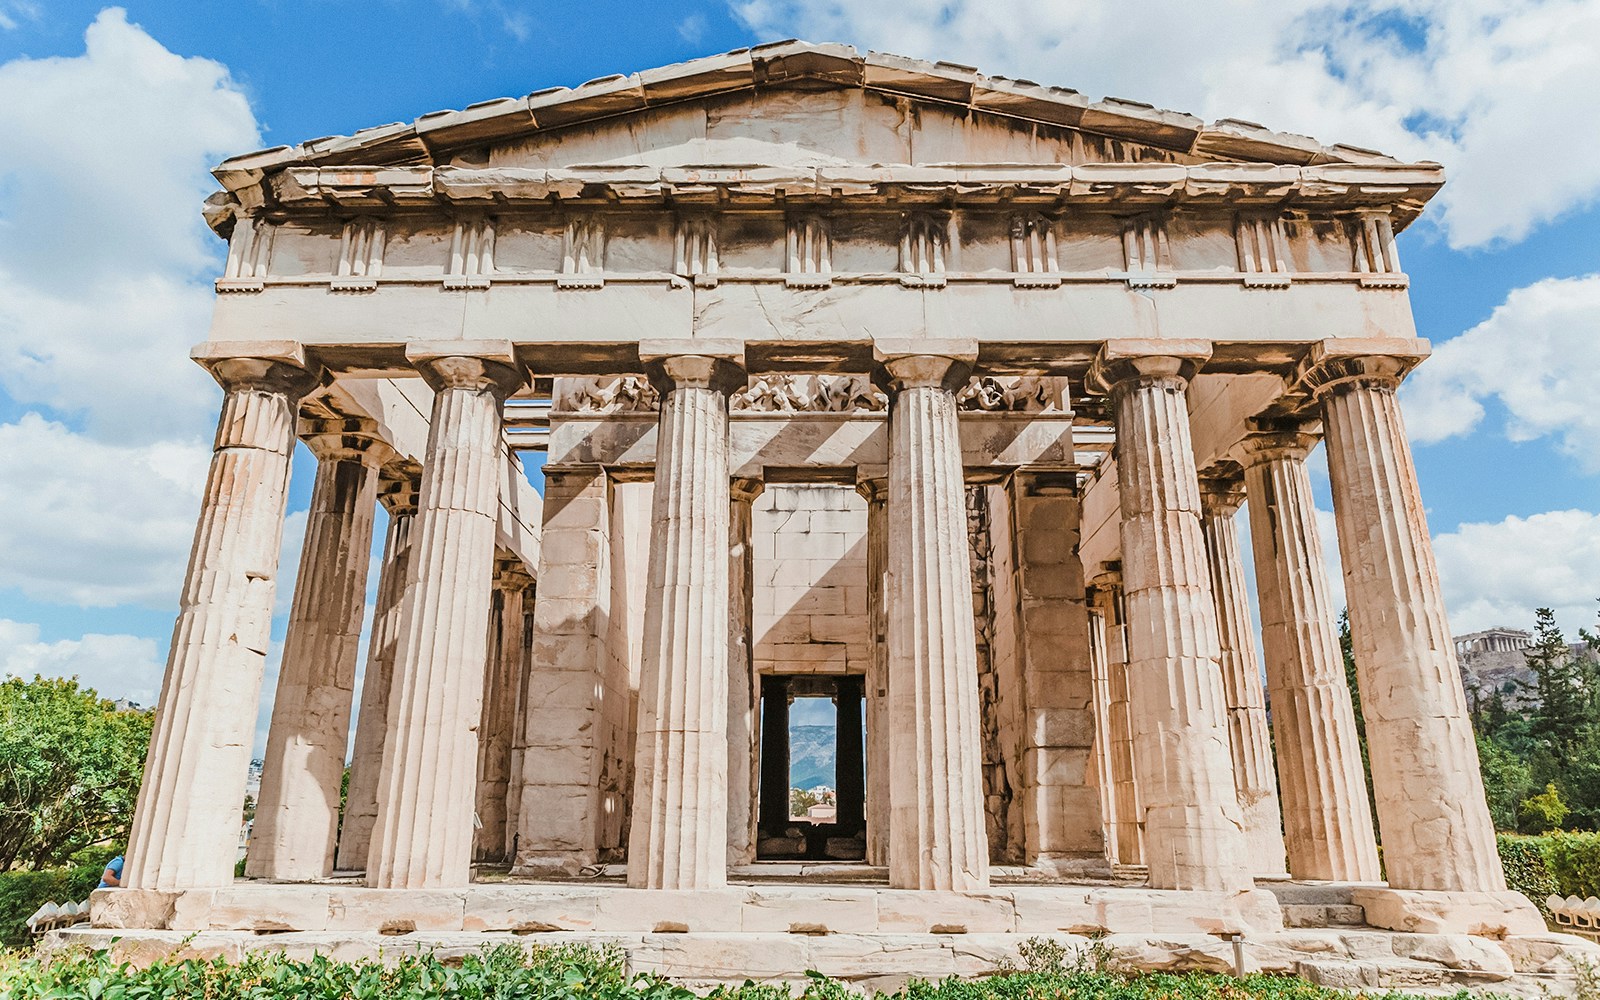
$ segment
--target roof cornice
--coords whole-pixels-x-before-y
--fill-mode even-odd
[[[1272,131],[1253,123],[1226,118],[1206,126],[1196,117],[1114,97],[1094,102],[1072,90],[983,75],[970,67],[872,52],[863,55],[848,45],[785,41],[698,59],[630,75],[602,77],[579,86],[538,91],[523,98],[502,98],[472,105],[461,111],[434,111],[415,120],[248,153],[224,161],[212,172],[225,189],[237,194],[290,167],[431,165],[452,151],[734,91],[784,87],[857,88],[1048,125],[1063,126],[1116,139],[1219,160],[1310,166],[1330,164],[1395,165],[1397,161],[1380,153],[1345,145],[1324,145],[1306,136]]]

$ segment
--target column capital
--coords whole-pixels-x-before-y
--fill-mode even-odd
[[[520,558],[497,552],[494,568],[494,585],[496,589],[507,591],[525,591],[534,585],[536,579]]]
[[[1207,517],[1231,517],[1241,509],[1246,499],[1243,471],[1233,462],[1224,462],[1212,466],[1198,474],[1198,482],[1200,487],[1203,515]]]
[[[263,391],[281,393],[297,399],[319,386],[323,376],[320,365],[308,362],[303,346],[293,341],[208,342],[194,346],[190,353],[191,359],[206,369],[226,391]]]
[[[1156,339],[1107,340],[1101,347],[1090,367],[1085,383],[1086,390],[1093,394],[1109,395],[1119,386],[1129,383],[1155,384],[1176,382],[1186,385],[1211,356],[1212,346],[1209,341],[1193,339],[1160,340]]]
[[[1252,430],[1243,439],[1244,452],[1250,465],[1282,460],[1303,461],[1322,439],[1315,423],[1273,419],[1249,421]]]
[[[764,491],[766,483],[761,478],[735,476],[730,479],[730,495],[732,500],[736,502],[753,503]]]
[[[1431,348],[1424,339],[1364,339],[1330,339],[1315,343],[1290,380],[1296,389],[1317,400],[1329,394],[1359,387],[1393,390],[1407,374],[1430,354]]]
[[[1022,466],[1014,470],[1012,474],[1014,486],[1025,496],[1041,496],[1056,495],[1075,496],[1079,494],[1079,472],[1074,469],[1040,468]]]
[[[298,434],[319,461],[358,461],[380,468],[398,459],[398,454],[389,443],[382,438],[375,421],[364,417],[344,417],[340,418],[302,418],[299,423]]]
[[[437,393],[446,389],[491,390],[502,400],[522,388],[529,380],[525,368],[517,361],[510,341],[461,340],[457,341],[432,341],[407,343],[405,350],[406,359]]]
[[[878,503],[886,503],[888,498],[888,481],[886,477],[879,477],[875,478],[862,478],[856,484],[855,489],[869,504]]]
[[[877,341],[874,346],[875,369],[872,379],[890,394],[908,388],[931,387],[954,391],[965,384],[977,359],[978,347],[975,339],[889,339]]]
[[[397,458],[381,467],[378,491],[378,498],[392,517],[408,517],[417,514],[421,474],[421,466],[410,459]]]
[[[690,340],[644,340],[639,343],[639,358],[653,387],[663,396],[676,389],[691,388],[712,388],[726,395],[746,386],[744,341],[731,339]]]

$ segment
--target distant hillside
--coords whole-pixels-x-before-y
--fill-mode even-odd
[[[1475,690],[1483,698],[1498,690],[1510,705],[1529,705],[1536,702],[1536,675],[1527,662],[1527,650],[1496,651],[1492,650],[1476,650],[1458,656],[1464,686],[1469,694],[1469,704]],[[1569,647],[1574,658],[1585,659],[1594,656],[1585,643],[1572,643]]]
[[[832,726],[793,726],[790,731],[791,787],[809,789],[821,785],[831,788],[835,787],[836,729]]]

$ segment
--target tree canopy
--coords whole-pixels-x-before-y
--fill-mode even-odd
[[[76,679],[33,678],[0,681],[0,872],[17,867],[43,868],[67,864],[75,853],[99,843],[125,844],[152,730],[152,713],[136,710],[121,710],[91,689],[81,688]]]

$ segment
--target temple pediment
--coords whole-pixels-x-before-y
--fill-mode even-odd
[[[601,78],[571,89],[557,88],[424,115],[418,119],[251,153],[227,160],[214,173],[236,195],[284,168],[369,166],[557,168],[612,165],[655,167],[763,165],[798,168],[889,165],[980,164],[1140,164],[1395,165],[1397,161],[1373,151],[1334,145],[1232,119],[1205,125],[1197,117],[1115,98],[1093,101],[1075,91],[980,74],[971,68],[858,51],[843,45],[783,41],[630,75]]]

